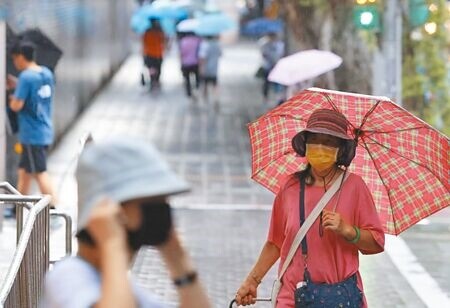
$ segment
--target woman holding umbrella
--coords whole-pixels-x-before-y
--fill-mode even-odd
[[[313,307],[366,307],[359,267],[358,251],[364,254],[375,254],[384,251],[384,233],[370,192],[361,177],[345,170],[355,155],[356,143],[347,134],[347,119],[341,114],[331,109],[319,109],[314,111],[308,119],[306,129],[296,134],[292,141],[292,146],[299,156],[305,156],[308,163],[306,168],[290,177],[281,188],[275,198],[267,240],[256,263],[238,290],[236,296],[236,302],[241,305],[249,305],[255,303],[258,285],[275,262],[280,258],[280,273],[286,261],[286,269],[281,278],[281,287],[273,307]],[[293,242],[299,229],[328,190],[338,189],[311,225],[301,243],[296,248]],[[288,256],[292,246],[295,253],[292,258]]]

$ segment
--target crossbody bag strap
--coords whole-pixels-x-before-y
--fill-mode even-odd
[[[287,256],[284,262],[281,270],[277,279],[280,280],[286,271],[294,256],[296,251],[301,243],[307,232],[327,204],[338,190],[342,180],[342,184],[348,177],[348,173],[344,172],[335,181],[331,187],[322,197],[310,214],[306,219],[304,223],[300,228],[294,239]],[[345,173],[345,177],[343,180],[342,178]]]
[[[300,176],[300,181],[299,202],[299,206],[300,222],[300,226],[304,225],[305,219],[305,199],[305,176]],[[307,247],[306,234],[305,237],[302,239],[301,244],[302,253],[305,257],[307,254]]]

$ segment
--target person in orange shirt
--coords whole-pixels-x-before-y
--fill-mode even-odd
[[[163,59],[165,44],[165,35],[159,22],[157,19],[151,19],[151,27],[146,31],[142,37],[144,64],[149,70],[150,75],[151,89],[160,88],[160,82],[161,68]]]

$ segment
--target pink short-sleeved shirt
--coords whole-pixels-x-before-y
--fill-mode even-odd
[[[358,287],[363,290],[362,281],[358,271],[359,265],[358,248],[353,244],[349,243],[343,238],[332,231],[325,230],[322,238],[319,234],[319,219],[317,219],[307,233],[308,255],[308,267],[312,281],[319,283],[336,283],[344,280],[357,273]],[[369,230],[378,244],[384,248],[384,233],[370,192],[361,177],[351,173],[343,185],[340,199],[336,210],[347,223],[357,226],[361,229]],[[268,241],[276,245],[280,250],[280,270],[283,263],[286,258],[294,238],[300,228],[299,203],[299,194],[300,184],[297,178],[292,176],[285,184],[277,195],[274,202],[269,230]],[[277,308],[294,308],[294,291],[298,282],[303,280],[304,265],[300,247],[282,279],[283,285],[277,298]],[[323,195],[324,187],[307,185],[305,191],[305,213],[307,217]],[[324,209],[333,210],[339,193],[336,193]],[[364,307],[368,306],[364,298]]]

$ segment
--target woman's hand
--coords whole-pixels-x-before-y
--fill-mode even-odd
[[[344,221],[339,213],[326,210],[323,210],[322,222],[322,226],[323,226],[325,230],[329,230],[333,231],[348,240],[352,240],[356,236],[353,227]]]
[[[237,304],[240,305],[244,306],[251,305],[256,303],[257,291],[258,284],[256,280],[251,277],[247,277],[238,290],[235,299]]]

